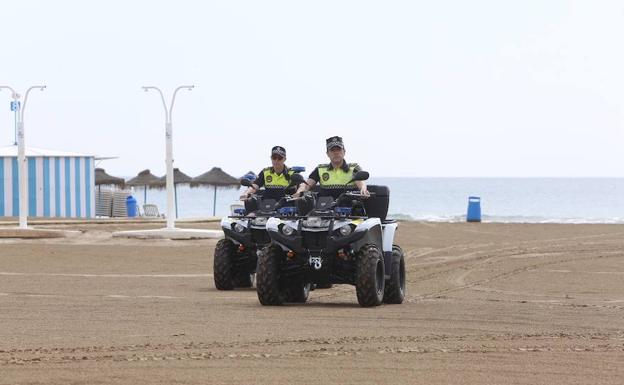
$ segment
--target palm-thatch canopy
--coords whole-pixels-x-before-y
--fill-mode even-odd
[[[160,178],[152,174],[148,168],[138,173],[138,175],[126,182],[126,185],[131,186],[149,186],[156,185],[160,183]]]
[[[124,178],[115,177],[107,174],[103,168],[95,168],[95,185],[114,185],[122,187],[124,186],[125,182]]]
[[[147,202],[147,190],[148,188],[156,186],[160,184],[160,178],[152,174],[149,169],[147,169],[142,171],[135,177],[126,182],[126,185],[130,186],[139,187],[143,187],[144,196],[143,199],[143,203],[146,204]],[[158,187],[156,188],[160,189],[163,187]]]
[[[187,175],[182,172],[177,168],[174,168],[174,185],[183,184],[190,184],[193,180],[193,178]],[[166,175],[162,176],[164,177],[162,177],[158,179],[160,180],[152,185],[158,188],[166,188]]]
[[[194,178],[191,183],[191,187],[205,186],[209,186],[226,187],[235,188],[240,186],[240,180],[224,172],[221,168],[213,167],[211,170]]]
[[[190,187],[208,186],[212,186],[214,190],[213,197],[213,217],[216,212],[216,205],[217,187],[236,188],[240,186],[240,180],[224,172],[221,168],[213,167],[211,170],[193,179]]]

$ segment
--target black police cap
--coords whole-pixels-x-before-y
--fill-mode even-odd
[[[334,147],[338,147],[342,149],[345,149],[344,144],[342,138],[338,136],[333,136],[331,137],[326,139],[326,146],[328,150],[329,150]]]
[[[286,157],[286,151],[284,147],[280,146],[274,146],[271,151],[271,155],[278,155],[284,157]]]

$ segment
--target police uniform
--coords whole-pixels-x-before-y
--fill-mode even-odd
[[[308,177],[314,180],[320,185],[321,191],[321,195],[327,196],[331,196],[335,199],[341,194],[348,190],[356,190],[358,189],[354,182],[350,182],[356,172],[361,170],[360,166],[356,163],[347,163],[344,159],[342,164],[339,168],[334,168],[331,163],[327,164],[321,164],[316,167]],[[344,149],[344,145],[341,138],[336,136],[326,139],[326,146],[328,150],[334,147],[339,147]]]
[[[285,196],[285,191],[290,183],[290,178],[294,172],[285,165],[281,173],[276,172],[273,167],[267,167],[263,169],[253,183],[259,187],[265,186],[265,191],[263,195],[263,199],[273,199],[278,200]],[[272,155],[278,155],[284,157],[286,156],[286,152],[284,148],[280,146],[275,146],[272,150]]]

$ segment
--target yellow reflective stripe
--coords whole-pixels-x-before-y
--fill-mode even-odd
[[[346,172],[341,168],[335,168],[329,171],[328,167],[320,167],[318,168],[320,184],[323,187],[342,187],[346,186],[350,187],[354,186],[354,183],[349,183],[353,176],[354,167],[350,166],[348,171]]]
[[[270,168],[264,169],[264,181],[265,187],[269,188],[280,187],[286,187],[289,185],[289,181],[286,178],[284,173],[279,174],[272,172]]]

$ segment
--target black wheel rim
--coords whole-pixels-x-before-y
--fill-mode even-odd
[[[404,260],[405,259],[401,258],[400,263],[400,268],[399,266],[400,272],[399,270],[400,282],[400,289],[401,293],[404,293],[405,289],[406,280],[405,273],[405,265]]]
[[[384,277],[383,262],[380,260],[377,261],[376,270],[376,282],[377,294],[379,295],[382,293],[384,285],[385,275]]]

